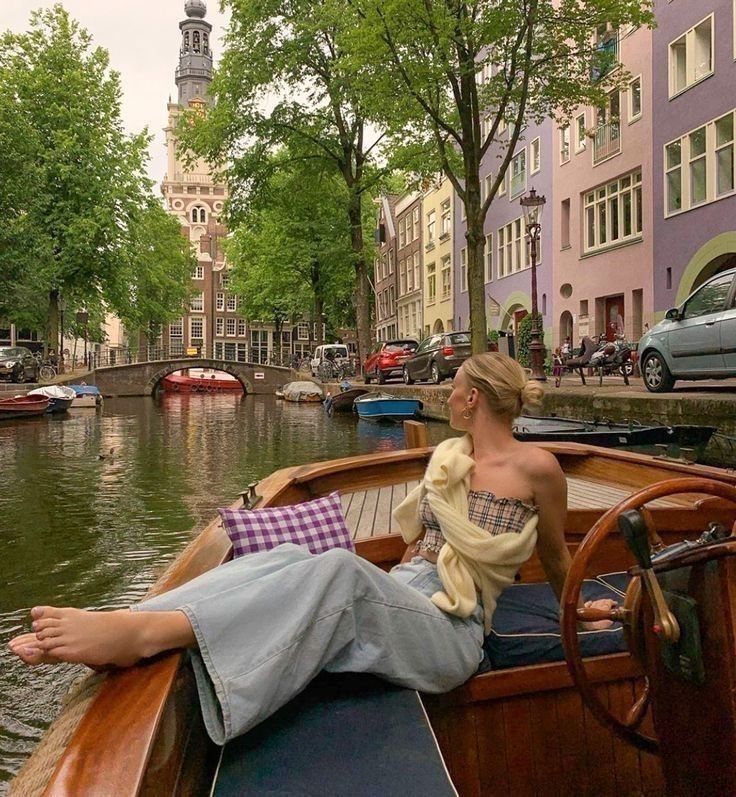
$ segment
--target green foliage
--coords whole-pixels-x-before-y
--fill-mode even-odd
[[[525,316],[519,324],[517,337],[515,342],[516,346],[516,359],[523,367],[530,367],[531,363],[530,358],[529,347],[531,340],[532,321],[533,317],[531,313]],[[543,342],[543,319],[540,313],[537,315],[540,332],[540,341]]]

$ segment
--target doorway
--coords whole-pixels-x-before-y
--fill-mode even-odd
[[[624,318],[624,296],[621,295],[605,298],[605,317],[606,321],[604,333],[606,340],[613,341],[618,337],[623,337],[625,333]]]

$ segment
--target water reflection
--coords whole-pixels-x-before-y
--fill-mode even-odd
[[[27,628],[28,610],[37,603],[118,608],[140,599],[159,572],[216,512],[218,506],[231,502],[240,490],[279,467],[404,446],[401,428],[359,422],[351,415],[327,418],[320,405],[291,404],[271,398],[222,393],[218,394],[164,394],[158,399],[108,399],[102,411],[80,410],[16,424],[0,424],[0,536],[3,547],[3,577],[0,586],[0,795],[56,712],[69,684],[85,670],[74,666],[26,669],[8,655],[5,642]],[[445,424],[430,425],[430,439],[436,443],[450,432]]]

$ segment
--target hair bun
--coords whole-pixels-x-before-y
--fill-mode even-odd
[[[544,394],[544,390],[539,382],[535,380],[528,380],[521,390],[520,394],[522,405],[526,407],[535,407],[540,405]]]

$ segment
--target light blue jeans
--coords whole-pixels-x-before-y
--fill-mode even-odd
[[[373,673],[399,685],[429,693],[442,693],[460,685],[476,672],[482,657],[483,627],[482,610],[479,606],[470,618],[461,619],[441,611],[428,598],[441,587],[436,566],[419,557],[396,567],[389,574],[350,552],[338,548],[317,556],[296,545],[284,544],[270,551],[242,557],[210,571],[180,587],[132,607],[139,611],[184,611],[192,626],[199,648],[191,654],[207,733],[220,745],[254,727],[300,692],[320,671]]]

